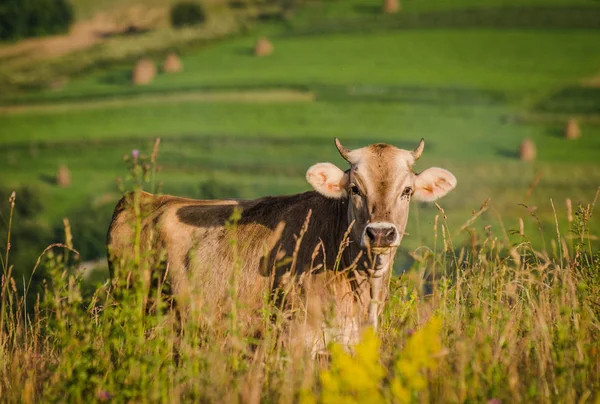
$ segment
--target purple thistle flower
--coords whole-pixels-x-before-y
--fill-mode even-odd
[[[137,160],[139,156],[139,150],[137,149],[133,149],[132,152],[132,156],[134,160]]]
[[[103,390],[97,392],[97,399],[100,401],[107,401],[111,399],[112,399],[113,395],[107,391]]]

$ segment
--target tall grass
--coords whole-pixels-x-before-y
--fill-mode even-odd
[[[38,261],[50,274],[33,307],[27,307],[27,298],[18,294],[16,284],[27,281],[11,278],[10,244],[6,247],[2,262],[0,337],[0,396],[2,402],[172,402],[191,401],[214,402],[446,402],[592,402],[600,399],[600,255],[592,249],[588,227],[593,213],[593,203],[568,212],[573,237],[558,233],[544,235],[553,247],[550,252],[534,250],[522,230],[517,244],[511,244],[488,228],[485,237],[473,236],[470,245],[454,245],[444,210],[434,220],[434,245],[414,250],[415,266],[408,272],[390,282],[390,295],[377,333],[366,329],[363,339],[354,349],[332,345],[328,356],[316,361],[289,329],[291,313],[274,306],[266,293],[262,311],[255,314],[261,321],[260,330],[246,328],[237,314],[236,277],[234,269],[229,298],[230,315],[223,320],[204,310],[186,317],[143,276],[150,270],[140,258],[118,267],[112,280],[85,297],[75,263],[69,226],[65,226],[65,243],[46,250]],[[130,162],[134,192],[153,179],[155,153],[146,160],[136,154]],[[481,218],[477,215],[463,226],[468,232]],[[238,249],[237,241],[232,239],[231,248]]]

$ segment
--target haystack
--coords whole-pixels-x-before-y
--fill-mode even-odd
[[[183,68],[182,62],[181,61],[179,57],[174,52],[170,52],[167,56],[163,63],[162,68],[163,72],[168,73],[173,73],[180,72]]]
[[[259,38],[256,44],[255,49],[255,55],[258,56],[266,56],[271,54],[274,50],[274,48],[272,44],[265,35],[264,37]]]
[[[534,143],[530,139],[526,139],[521,143],[520,150],[520,157],[521,161],[531,161],[535,160],[536,156],[536,148]]]
[[[156,75],[156,68],[154,64],[151,60],[146,58],[141,58],[136,64],[134,69],[132,73],[132,80],[135,85],[144,85],[149,84],[153,80]]]
[[[385,0],[383,9],[384,13],[391,14],[397,13],[400,9],[400,5],[399,0]]]
[[[564,131],[564,137],[571,140],[574,139],[578,139],[581,135],[580,127],[579,126],[577,122],[574,118],[572,118],[568,120],[568,121]]]
[[[68,168],[65,164],[62,164],[59,168],[56,175],[56,182],[58,186],[62,188],[66,188],[70,186],[71,184],[71,177],[70,172]]]
[[[61,90],[67,83],[67,79],[63,77],[62,77],[52,80],[49,84],[49,88],[52,90]]]

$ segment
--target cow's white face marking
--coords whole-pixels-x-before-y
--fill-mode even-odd
[[[387,144],[376,144],[354,150],[346,150],[336,138],[336,144],[340,153],[350,164],[350,169],[345,172],[330,163],[317,163],[307,170],[307,180],[316,191],[329,198],[348,198],[348,223],[354,222],[352,233],[353,241],[379,254],[389,254],[401,243],[406,227],[411,199],[430,202],[439,199],[455,188],[457,180],[449,171],[436,167],[428,169],[418,174],[413,172],[412,167],[423,151],[423,140],[414,152],[403,150]]]

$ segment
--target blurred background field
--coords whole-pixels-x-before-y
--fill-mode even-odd
[[[459,241],[470,236],[459,229],[489,197],[490,207],[475,225],[480,234],[491,232],[514,243],[530,240],[538,249],[551,249],[548,234],[555,233],[553,200],[563,235],[569,232],[565,201],[590,203],[600,186],[600,2],[593,0],[500,0],[488,1],[404,0],[398,13],[383,14],[381,0],[253,1],[205,1],[206,22],[178,29],[169,24],[169,11],[176,1],[160,0],[95,1],[73,0],[74,20],[69,34],[0,42],[0,225],[6,233],[9,192],[17,189],[17,211],[11,252],[16,271],[27,275],[46,244],[62,240],[63,217],[70,218],[75,244],[85,262],[104,258],[104,237],[114,205],[120,196],[117,179],[126,175],[123,157],[135,149],[149,154],[155,138],[161,137],[159,181],[163,192],[197,198],[249,198],[306,191],[305,171],[314,162],[329,161],[344,166],[332,142],[336,135],[350,148],[384,141],[411,150],[425,137],[425,152],[415,169],[440,166],[456,173],[458,189],[439,203],[447,215],[449,228]],[[407,252],[432,241],[435,205],[414,205],[396,269],[412,265]],[[144,56],[158,66],[157,76],[147,85],[135,86],[130,78],[136,61]],[[184,70],[166,75],[159,66],[171,51],[179,56]],[[525,138],[534,142],[537,152],[534,161],[520,161],[519,147]],[[256,41],[264,35],[272,42],[273,52],[260,58],[254,54]],[[563,135],[568,119],[576,119],[582,136],[569,141]],[[62,165],[67,168],[69,181],[61,187],[56,175]],[[519,217],[524,219],[526,237],[519,235]],[[598,234],[600,223],[595,218],[591,233]]]

